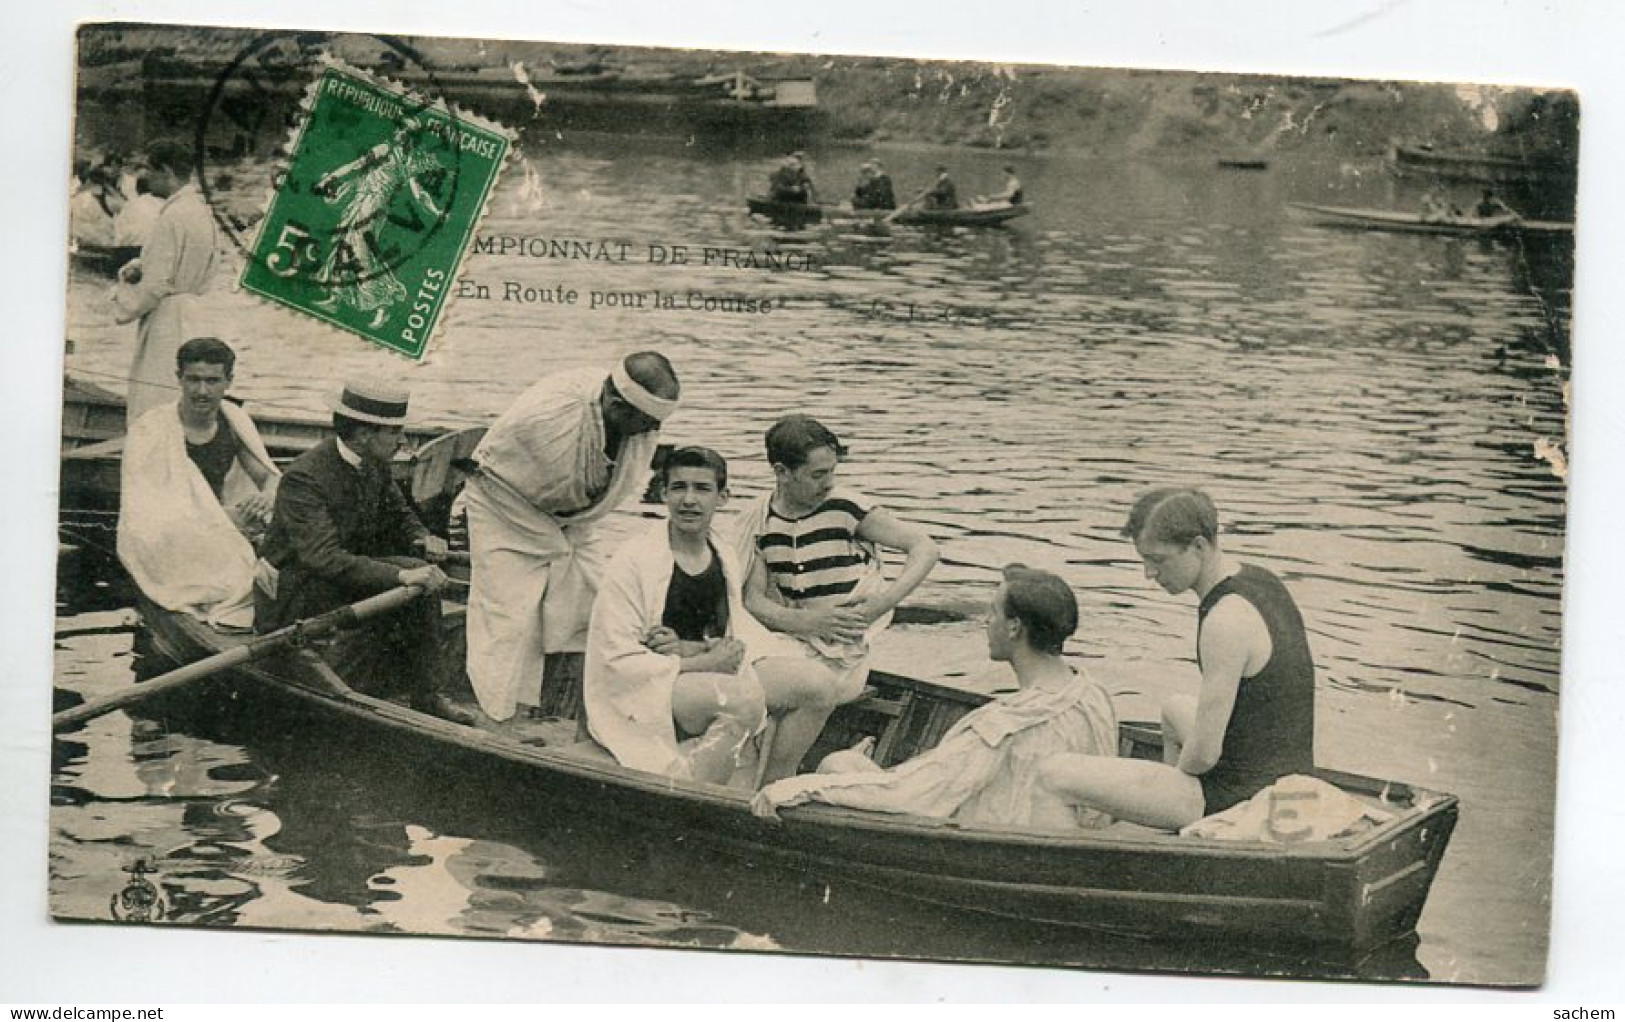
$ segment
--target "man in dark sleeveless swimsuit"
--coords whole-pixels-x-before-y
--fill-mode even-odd
[[[1203,678],[1197,699],[1173,698],[1163,707],[1164,763],[1071,755],[1055,757],[1041,771],[1041,782],[1075,804],[1101,809],[1122,820],[1175,830],[1248,799],[1284,776],[1313,771],[1314,669],[1301,614],[1281,581],[1264,569],[1232,561],[1219,547],[1217,513],[1209,496],[1195,489],[1171,488],[1148,492],[1137,501],[1122,534],[1133,538],[1147,575],[1172,595],[1192,590],[1199,598],[1198,661]]]

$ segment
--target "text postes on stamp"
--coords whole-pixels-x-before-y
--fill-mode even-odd
[[[305,112],[240,280],[245,289],[411,357],[421,358],[445,309],[459,265],[513,142],[511,131],[439,102],[429,103],[407,89],[332,61],[311,86]]]

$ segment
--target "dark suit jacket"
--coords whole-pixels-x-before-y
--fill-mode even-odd
[[[326,439],[288,466],[279,485],[272,522],[261,553],[280,573],[271,620],[257,623],[272,627],[395,587],[402,564],[383,560],[412,554],[414,544],[429,534],[391,477],[389,468],[364,461],[359,469],[351,467],[339,454],[336,440]]]

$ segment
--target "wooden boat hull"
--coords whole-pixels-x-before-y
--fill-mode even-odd
[[[1291,203],[1292,208],[1310,216],[1321,225],[1354,229],[1433,234],[1502,236],[1542,235],[1559,236],[1573,233],[1572,223],[1526,220],[1510,217],[1480,218],[1459,218],[1447,221],[1430,220],[1417,215],[1384,210]]]
[[[1031,214],[1031,206],[1027,204],[1001,204],[953,209],[908,208],[900,212],[893,210],[862,210],[841,204],[805,204],[778,202],[762,197],[749,197],[747,203],[750,213],[787,227],[807,226],[830,220],[844,220],[862,222],[886,222],[914,226],[993,226]]]
[[[1456,798],[1390,782],[1322,770],[1323,778],[1369,798],[1386,793],[1396,818],[1352,839],[1287,846],[1182,838],[1121,824],[1099,832],[994,831],[916,817],[872,814],[821,805],[784,810],[782,823],[759,820],[749,812],[747,795],[717,786],[680,782],[623,768],[591,742],[538,746],[482,729],[458,726],[380,699],[327,688],[310,666],[286,659],[239,668],[225,686],[202,695],[217,706],[241,699],[245,719],[269,728],[277,716],[260,708],[262,700],[294,704],[369,727],[455,785],[477,777],[482,787],[511,772],[525,788],[613,817],[751,862],[769,861],[832,882],[863,883],[912,898],[983,914],[1177,940],[1241,942],[1323,961],[1354,962],[1413,932],[1458,815]],[[867,697],[836,712],[808,761],[863,734],[876,735],[879,762],[894,763],[934,744],[954,721],[985,699],[979,695],[876,672]],[[158,650],[176,661],[192,661],[235,641],[184,615],[166,613],[143,601],[141,610]],[[1124,754],[1155,755],[1161,739],[1152,725],[1123,725]],[[422,741],[425,752],[405,751],[410,741]]]
[[[1390,155],[1390,166],[1399,176],[1418,175],[1442,179],[1502,186],[1535,184],[1572,187],[1577,175],[1573,162],[1546,160],[1538,161],[1475,153],[1435,149],[1418,146],[1395,146]]]

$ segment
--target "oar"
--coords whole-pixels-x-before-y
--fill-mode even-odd
[[[894,210],[880,221],[883,224],[889,224],[898,216],[915,205],[929,193],[931,188],[928,186],[903,205]]]
[[[364,621],[406,605],[423,593],[421,586],[402,586],[306,620],[299,621],[235,647],[118,692],[53,714],[52,729],[58,731],[158,694],[217,674],[227,669],[262,658],[303,640],[327,636],[338,630],[352,628]]]

